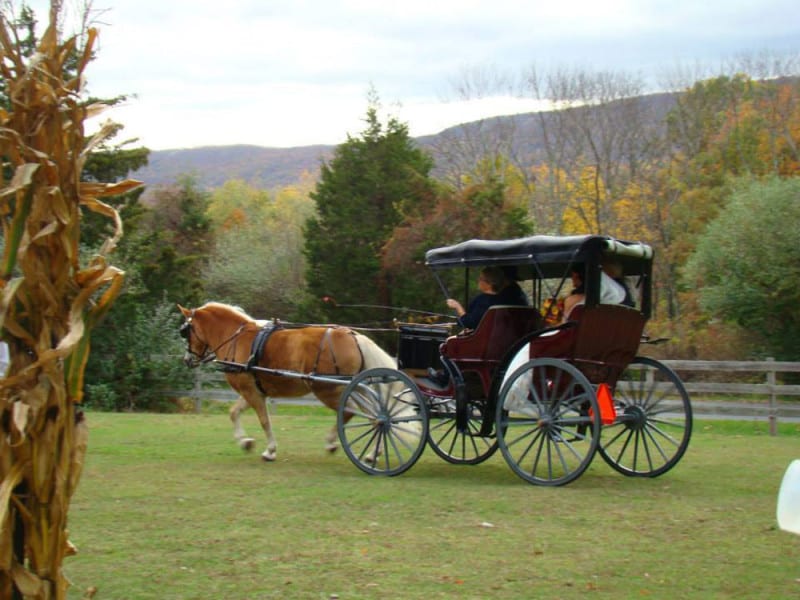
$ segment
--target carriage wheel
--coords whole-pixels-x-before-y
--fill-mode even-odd
[[[495,439],[480,436],[479,433],[486,415],[486,403],[470,401],[468,406],[469,414],[467,425],[468,431],[459,431],[456,421],[456,408],[455,399],[430,397],[428,401],[429,420],[428,443],[437,455],[446,461],[455,464],[478,464],[490,458],[496,451],[498,446]]]
[[[689,397],[680,379],[670,368],[656,360],[644,357],[636,357],[620,378],[614,392],[614,400],[617,413],[615,424],[604,427],[599,450],[606,462],[617,471],[628,476],[655,477],[665,473],[677,464],[687,449],[692,431],[692,411]]]
[[[496,427],[499,446],[508,464],[517,475],[533,484],[555,486],[569,483],[581,475],[591,462],[598,445],[601,421],[596,396],[592,386],[583,374],[570,364],[558,359],[541,358],[531,360],[514,371],[503,386],[498,397]]]
[[[355,465],[366,473],[393,476],[403,473],[415,463],[424,449],[428,428],[426,405],[416,385],[408,376],[397,370],[385,368],[376,368],[363,371],[356,375],[345,389],[340,399],[337,425],[340,442],[346,454]]]

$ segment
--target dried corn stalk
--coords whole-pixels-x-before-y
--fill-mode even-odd
[[[55,26],[60,4],[52,2],[49,26],[33,58],[23,58],[4,14],[0,25],[0,69],[11,108],[0,111],[0,155],[3,161],[0,204],[4,246],[0,273],[0,326],[11,355],[8,376],[0,381],[0,598],[66,598],[67,581],[62,572],[63,557],[75,552],[67,538],[67,511],[80,476],[87,444],[87,426],[76,407],[82,398],[83,375],[89,352],[89,331],[110,307],[121,287],[123,273],[106,262],[105,254],[111,251],[123,230],[116,210],[98,200],[103,196],[124,193],[139,184],[131,180],[114,185],[81,183],[80,176],[87,153],[104,137],[102,132],[87,144],[83,129],[84,121],[96,107],[86,107],[81,100],[84,73],[97,32],[89,30],[80,49],[76,37],[61,43]],[[115,233],[88,266],[79,264],[80,206],[105,215],[114,222]],[[79,53],[78,69],[66,69],[66,61]]]

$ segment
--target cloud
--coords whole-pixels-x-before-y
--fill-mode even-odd
[[[793,0],[709,0],[702,2],[683,0],[564,0],[556,2],[537,0],[405,0],[401,3],[376,0],[230,0],[223,3],[197,0],[107,0],[94,2],[100,30],[98,56],[88,72],[91,93],[100,96],[136,94],[126,107],[113,111],[129,132],[153,149],[239,143],[278,146],[339,143],[362,128],[369,86],[374,86],[385,105],[401,104],[400,117],[407,120],[413,135],[432,133],[456,122],[479,106],[488,114],[507,105],[507,101],[440,105],[439,98],[453,94],[452,82],[465,67],[480,65],[515,74],[535,64],[543,68],[567,65],[593,69],[636,71],[652,77],[658,69],[680,62],[718,61],[733,54],[766,49],[799,51],[800,23]],[[38,0],[31,3],[43,19],[48,2]]]

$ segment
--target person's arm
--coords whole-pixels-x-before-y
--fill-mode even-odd
[[[460,302],[451,298],[446,301],[447,306],[455,311],[457,317],[461,317],[466,312]]]
[[[478,325],[484,314],[491,304],[491,296],[486,294],[479,294],[469,304],[468,309],[461,314],[458,319],[458,323],[463,327],[467,329],[475,329]]]

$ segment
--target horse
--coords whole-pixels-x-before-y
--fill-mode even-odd
[[[255,410],[266,437],[266,450],[260,455],[264,461],[276,461],[277,446],[266,403],[267,397],[296,398],[312,393],[323,404],[336,412],[342,391],[352,376],[367,369],[379,367],[397,368],[397,362],[370,338],[345,326],[335,325],[292,325],[254,319],[237,307],[217,302],[209,302],[193,310],[177,304],[185,319],[180,332],[188,344],[183,362],[191,369],[215,359],[223,365],[227,382],[240,396],[229,411],[234,430],[234,436],[242,450],[250,451],[255,439],[248,437],[240,422],[240,414],[248,405]],[[326,438],[326,449],[330,452],[337,450],[337,428],[335,424]]]

